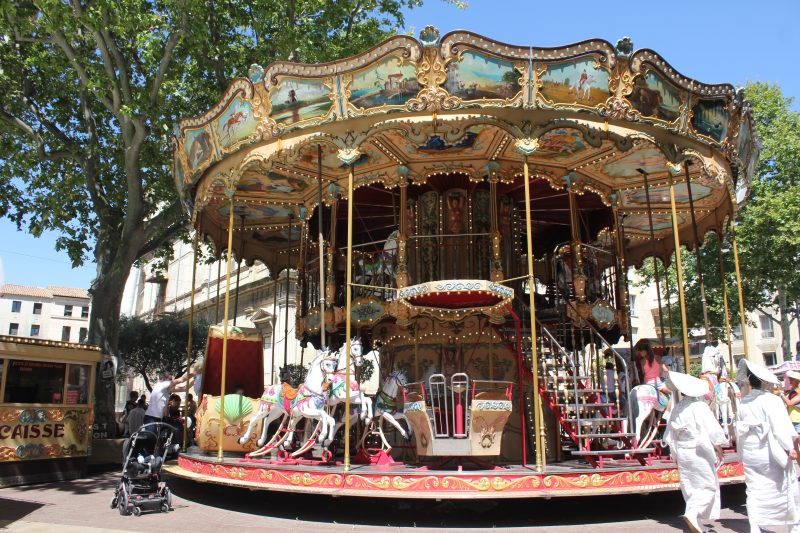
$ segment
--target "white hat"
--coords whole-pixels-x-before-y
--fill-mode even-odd
[[[673,371],[669,371],[667,379],[667,383],[670,388],[679,392],[686,396],[693,397],[698,397],[710,393],[710,388],[709,383],[703,380],[684,373]]]
[[[800,372],[795,371],[793,370],[788,370],[785,375],[787,378],[794,379],[800,381]]]
[[[744,358],[739,361],[737,369],[737,380],[746,378],[747,371],[763,382],[779,385],[779,382],[776,376],[764,366],[756,364]]]

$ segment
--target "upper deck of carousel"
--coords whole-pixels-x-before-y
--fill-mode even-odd
[[[279,62],[264,68],[253,64],[248,77],[235,80],[215,106],[203,115],[183,120],[175,131],[174,168],[176,183],[200,230],[222,251],[226,246],[229,209],[234,205],[238,235],[233,241],[233,253],[248,260],[260,259],[276,272],[286,265],[285,253],[299,246],[301,223],[312,236],[317,230],[320,197],[326,205],[346,203],[347,179],[352,169],[358,215],[366,221],[355,228],[354,244],[385,240],[398,223],[393,189],[407,187],[407,199],[418,199],[431,190],[442,195],[456,186],[470,193],[495,183],[497,196],[519,206],[523,198],[523,162],[527,160],[531,173],[534,229],[568,223],[565,197],[552,192],[568,185],[579,194],[578,210],[598,210],[585,230],[588,243],[612,224],[612,206],[622,216],[627,264],[636,264],[651,253],[667,256],[671,246],[670,184],[674,184],[680,240],[689,246],[695,245],[690,216],[689,181],[700,239],[708,231],[720,231],[735,211],[735,190],[746,186],[759,152],[747,101],[729,84],[709,85],[682,76],[657,53],[647,49],[634,50],[631,41],[622,38],[616,46],[598,39],[555,48],[507,45],[463,30],[441,36],[430,26],[420,33],[420,39],[398,35],[359,55],[330,63],[313,65]],[[651,231],[658,247],[649,246]],[[648,179],[649,203],[643,189]]]

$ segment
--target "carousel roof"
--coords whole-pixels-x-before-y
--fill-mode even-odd
[[[226,245],[230,196],[235,198],[236,231],[234,253],[250,260],[259,258],[272,268],[285,266],[285,252],[297,247],[300,236],[298,221],[310,220],[318,201],[318,178],[321,174],[325,203],[344,197],[350,165],[354,168],[356,195],[375,205],[376,216],[385,215],[391,199],[378,193],[398,187],[402,179],[422,189],[457,175],[478,187],[492,174],[502,182],[499,192],[518,192],[524,157],[519,145],[529,148],[528,162],[534,178],[562,190],[568,178],[582,196],[582,207],[617,205],[623,217],[629,263],[637,263],[652,252],[644,182],[648,178],[656,254],[668,257],[672,244],[669,185],[674,179],[681,241],[694,247],[686,176],[688,172],[700,236],[710,231],[720,231],[735,209],[735,189],[746,187],[759,153],[748,104],[730,84],[708,85],[681,75],[658,54],[648,49],[633,51],[631,41],[623,38],[616,47],[600,39],[554,48],[509,45],[461,30],[439,37],[438,31],[428,26],[418,39],[398,35],[357,56],[317,65],[277,62],[265,69],[253,64],[248,77],[235,80],[212,110],[181,122],[175,133],[174,168],[176,184],[197,225],[222,250]],[[543,201],[533,207],[535,221],[547,221],[552,215]],[[598,225],[611,224],[606,215]]]

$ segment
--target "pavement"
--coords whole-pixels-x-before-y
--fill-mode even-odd
[[[322,531],[363,532],[415,531],[440,533],[444,529],[479,531],[535,531],[566,533],[598,533],[607,531],[637,533],[687,531],[679,517],[684,506],[679,492],[541,500],[464,501],[452,502],[342,498],[275,493],[214,485],[197,484],[177,478],[167,478],[173,493],[173,510],[168,513],[146,513],[139,517],[119,515],[109,504],[118,477],[117,473],[101,473],[88,478],[71,481],[0,489],[0,531],[23,533],[83,533],[135,531],[157,531],[203,533],[223,533],[223,529],[237,533],[261,531],[303,533],[318,533]],[[749,532],[744,506],[744,487],[740,486],[723,487],[723,506],[721,520],[709,524],[715,532]],[[787,528],[774,528],[774,533],[784,533]]]

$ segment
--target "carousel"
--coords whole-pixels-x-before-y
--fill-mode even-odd
[[[196,440],[168,470],[191,480],[271,490],[370,497],[443,498],[545,497],[678,490],[678,472],[658,434],[658,392],[638,384],[630,319],[627,270],[652,260],[658,276],[672,260],[679,266],[672,294],[658,295],[659,308],[674,297],[684,308],[681,252],[696,250],[708,233],[732,234],[737,192],[746,188],[759,154],[748,103],[731,85],[708,85],[683,76],[653,50],[634,50],[631,40],[589,40],[555,49],[508,45],[462,30],[442,36],[429,26],[416,38],[398,35],[357,56],[325,64],[278,63],[251,67],[248,78],[236,79],[209,112],[182,121],[175,131],[174,170],[176,185],[196,228],[195,249],[204,240],[226,261],[230,288],[231,261],[264,262],[275,279],[282,270],[296,271],[296,337],[303,341],[305,374],[298,383],[282,383],[272,371],[264,379],[263,342],[258,334],[228,325],[229,288],[225,294],[224,320],[210,332],[197,417]],[[744,470],[732,451],[718,469],[722,483],[742,482]],[[685,315],[672,343],[682,349],[682,368],[690,368]],[[241,383],[245,394],[230,394]]]

